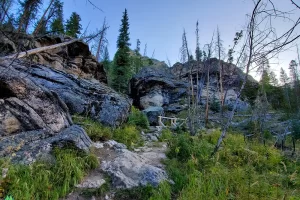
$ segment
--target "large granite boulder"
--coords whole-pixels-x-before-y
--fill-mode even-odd
[[[156,107],[162,107],[167,108],[170,104],[179,103],[180,99],[187,95],[188,87],[188,83],[177,80],[175,76],[171,72],[168,68],[158,68],[149,66],[151,67],[145,67],[137,74],[130,80],[131,96],[133,100],[134,105],[142,109],[146,109],[153,106]]]

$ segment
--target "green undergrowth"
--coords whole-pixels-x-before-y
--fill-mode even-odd
[[[8,172],[7,177],[0,181],[2,187],[6,195],[11,195],[16,200],[54,200],[65,196],[70,193],[74,186],[79,183],[79,182],[89,170],[96,168],[99,164],[96,156],[90,153],[89,154],[72,148],[68,148],[62,149],[56,148],[53,150],[54,162],[37,161],[29,166],[12,164],[7,161],[1,161],[0,165],[0,169],[4,168],[8,168]]]
[[[128,122],[126,122],[130,125],[131,125],[144,129],[148,129],[149,127],[149,122],[146,115],[138,109],[132,106],[131,111],[131,112],[128,118]]]
[[[210,157],[220,133],[218,130],[210,134],[203,134],[192,137],[187,134],[180,134],[174,135],[170,138],[168,133],[168,143],[169,149],[167,153],[168,158],[165,162],[169,176],[174,182],[174,184],[169,184],[169,188],[161,188],[156,190],[158,196],[154,196],[144,199],[159,199],[159,196],[165,196],[165,199],[193,200],[210,199],[239,199],[243,200],[268,199],[283,199],[300,200],[300,161],[296,158],[285,158],[280,151],[271,146],[265,146],[255,139],[246,143],[242,135],[232,133],[228,135],[224,142],[222,147],[215,156]]]
[[[132,124],[125,124],[122,126],[115,129],[108,127],[102,125],[102,124],[87,117],[79,116],[74,114],[73,119],[74,123],[81,125],[85,130],[90,138],[94,141],[104,141],[112,139],[116,141],[124,144],[130,149],[132,149],[138,146],[142,146],[143,145],[143,141],[140,134],[140,127],[137,126]]]
[[[114,199],[117,200],[127,200],[131,199],[138,200],[164,200],[171,199],[171,188],[169,183],[167,182],[162,182],[156,187],[149,185],[142,187],[137,187],[135,188],[118,190],[115,195]]]

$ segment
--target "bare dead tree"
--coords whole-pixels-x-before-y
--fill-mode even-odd
[[[212,155],[216,153],[220,147],[222,142],[226,135],[227,131],[230,126],[235,112],[237,107],[237,104],[245,87],[250,70],[255,69],[262,58],[273,58],[281,52],[285,50],[290,47],[290,45],[300,37],[300,35],[294,33],[297,26],[298,28],[300,23],[300,18],[294,21],[287,17],[289,13],[281,11],[275,8],[274,3],[270,0],[255,0],[254,3],[254,8],[251,13],[249,22],[246,29],[246,35],[245,42],[243,46],[244,50],[240,53],[248,52],[248,56],[245,68],[246,71],[243,79],[241,87],[237,93],[233,109],[229,115],[227,122],[223,128],[221,135],[219,138]],[[280,19],[289,20],[292,24],[290,28],[285,32],[279,36],[276,34],[276,30],[273,25],[273,21]]]
[[[98,38],[96,38],[97,41],[95,42],[98,44],[97,47],[96,55],[96,59],[99,63],[100,59],[100,58],[104,50],[104,49],[108,42],[106,38],[107,31],[109,27],[106,22],[106,17],[103,22],[102,29],[101,28],[101,33]]]
[[[210,80],[210,76],[211,60],[213,44],[214,38],[214,33],[211,40],[212,41],[208,44],[206,44],[207,48],[207,56],[206,60],[204,60],[205,65],[204,65],[206,69],[207,80],[206,91],[206,101],[205,118],[205,124],[206,128],[208,126],[209,114],[209,94]]]
[[[220,108],[221,114],[223,109],[222,108],[224,105],[224,97],[223,80],[223,75],[224,71],[223,69],[223,65],[221,61],[221,56],[223,53],[223,46],[222,42],[219,28],[217,26],[217,32],[216,45],[216,49],[218,58],[219,70],[219,77],[220,93]]]

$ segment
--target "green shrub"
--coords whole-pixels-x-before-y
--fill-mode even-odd
[[[74,115],[73,118],[74,123],[81,125],[85,130],[88,136],[94,141],[103,141],[111,139],[113,135],[113,130],[112,132],[111,128],[103,126],[102,124],[87,117],[80,116],[76,115]]]
[[[150,198],[152,196],[154,188],[150,185],[146,185],[148,186],[141,187],[137,187],[130,189],[126,189],[118,190],[115,195],[114,199],[117,200],[132,200],[130,199],[139,200],[146,200]]]
[[[56,148],[53,152],[55,159],[55,163],[47,163],[42,161],[38,161],[29,166],[19,165],[10,165],[7,176],[5,179],[6,183],[4,187],[6,194],[12,195],[14,199],[19,199],[54,200],[67,195],[76,184],[78,184],[88,170],[98,167],[98,160],[96,156],[73,149],[60,149]]]
[[[128,119],[128,124],[137,126],[144,129],[148,129],[149,127],[149,122],[145,114],[136,108],[134,107],[132,107],[131,110],[131,112]]]
[[[124,144],[130,149],[134,148],[134,147],[143,145],[143,141],[140,134],[139,130],[137,130],[135,126],[129,125],[124,125],[126,126],[115,129],[113,135],[113,139],[116,140],[116,141]]]
[[[170,129],[163,129],[160,137],[159,140],[159,141],[163,142],[161,141],[169,141],[172,137],[172,133]]]

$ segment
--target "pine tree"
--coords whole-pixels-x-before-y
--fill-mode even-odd
[[[294,60],[292,60],[289,65],[291,83],[293,92],[293,98],[295,103],[295,107],[296,107],[300,115],[300,104],[299,106],[300,100],[300,95],[299,97],[300,89],[299,76],[298,67],[298,63]]]
[[[109,73],[110,59],[108,49],[106,44],[104,51],[102,59],[102,64],[103,62],[104,69],[107,74]]]
[[[53,19],[50,26],[51,30],[52,33],[57,34],[64,34],[63,16],[63,2],[60,2],[60,0],[56,0],[54,3],[53,8],[55,10]]]
[[[114,89],[115,89],[120,92],[125,93],[127,92],[128,86],[128,82],[131,77],[130,61],[129,52],[130,52],[129,45],[130,47],[129,39],[130,41],[129,34],[129,20],[127,12],[127,9],[125,9],[121,22],[121,26],[119,30],[120,33],[118,37],[117,44],[118,49],[115,55],[114,60],[114,64],[112,73],[113,79],[112,85]]]
[[[20,2],[21,7],[20,12],[21,13],[19,17],[19,24],[18,31],[21,32],[19,31],[27,32],[27,30],[29,27],[29,26],[33,19],[36,17],[40,4],[41,6],[42,0],[25,0],[22,2]]]
[[[289,111],[291,111],[291,104],[290,100],[289,87],[288,85],[289,81],[288,75],[286,73],[283,69],[284,68],[281,68],[280,73],[280,80],[283,85],[284,94],[286,101],[286,103],[288,107]]]
[[[131,56],[132,67],[133,71],[134,74],[138,73],[138,72],[142,67],[143,66],[142,59],[140,52],[140,45],[141,43],[139,39],[137,39],[136,47],[134,51],[135,53],[135,55]]]
[[[141,43],[139,39],[137,39],[137,42],[135,51],[136,55],[140,55],[140,45]]]
[[[81,32],[82,28],[81,23],[80,25],[81,17],[75,12],[74,11],[71,15],[69,21],[68,19],[65,26],[66,28],[66,35],[76,38],[78,38],[78,36]]]
[[[196,27],[196,42],[197,40],[196,45],[196,49],[195,53],[196,57],[196,61],[201,62],[202,60],[202,51],[200,49],[199,34],[199,24],[197,20]]]

